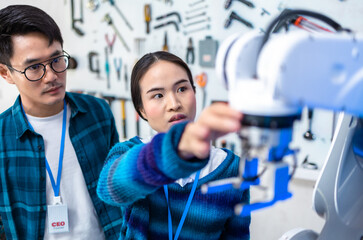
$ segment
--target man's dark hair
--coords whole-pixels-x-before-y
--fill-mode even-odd
[[[177,56],[168,52],[162,51],[156,51],[158,52],[149,53],[143,56],[135,65],[132,71],[131,80],[131,95],[134,107],[140,117],[147,121],[141,114],[141,110],[143,107],[141,96],[140,81],[141,79],[150,68],[153,64],[161,60],[173,63],[183,68],[186,72],[188,76],[191,85],[195,93],[195,87],[192,75],[190,70],[187,64],[181,59]],[[167,69],[164,70],[167,71]]]
[[[10,59],[13,55],[13,46],[11,37],[14,35],[25,35],[29,33],[36,32],[43,34],[48,38],[50,46],[54,41],[59,42],[63,47],[63,41],[61,33],[59,28],[55,21],[50,17],[47,13],[40,9],[32,6],[26,5],[12,5],[7,7],[0,10],[0,63],[11,66]]]

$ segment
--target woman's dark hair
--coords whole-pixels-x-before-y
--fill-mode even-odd
[[[0,63],[11,66],[10,59],[13,55],[13,48],[11,36],[16,35],[23,35],[34,32],[38,32],[43,34],[48,38],[50,46],[54,41],[59,42],[63,47],[63,41],[61,33],[59,28],[55,21],[50,17],[47,13],[40,9],[32,6],[26,5],[12,5],[7,7],[0,10]]]
[[[187,64],[180,58],[175,55],[168,52],[162,51],[156,51],[158,52],[149,53],[143,56],[135,65],[132,71],[131,80],[131,95],[134,107],[140,117],[147,121],[141,114],[141,110],[143,107],[141,96],[140,81],[141,79],[150,68],[153,64],[161,60],[173,63],[185,69],[194,92],[195,92],[195,87],[192,75],[190,70]]]

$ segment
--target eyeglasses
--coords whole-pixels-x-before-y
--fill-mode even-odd
[[[24,69],[24,71],[20,71],[10,66],[7,66],[8,68],[25,75],[26,78],[30,81],[38,81],[44,77],[46,70],[46,66],[49,65],[52,70],[57,73],[61,73],[65,71],[68,67],[69,63],[69,58],[70,58],[69,54],[64,51],[64,55],[49,59],[43,62],[49,62],[46,64],[38,63],[30,66]]]

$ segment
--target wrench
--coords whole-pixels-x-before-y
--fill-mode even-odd
[[[198,14],[190,16],[185,17],[186,20],[188,20],[202,16],[206,15],[206,14],[205,10],[204,12],[202,12]]]
[[[210,25],[208,23],[206,26],[196,29],[195,29],[188,31],[184,31],[184,35],[186,35],[196,32],[204,30],[209,30],[210,29]]]
[[[207,18],[200,20],[188,23],[183,26],[186,27],[197,24],[205,22],[209,22],[210,21],[210,17],[207,17]]]

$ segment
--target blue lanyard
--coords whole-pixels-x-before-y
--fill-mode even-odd
[[[59,195],[60,184],[62,169],[63,158],[64,152],[65,135],[66,131],[67,110],[67,108],[66,101],[64,100],[63,118],[62,131],[61,144],[59,157],[59,161],[57,179],[57,184],[55,183],[53,175],[51,169],[47,160],[45,156],[46,164],[46,168],[50,178],[55,197],[58,197]],[[23,107],[22,105],[22,110],[24,115],[28,122],[29,126],[31,130],[35,131],[34,129],[28,120],[24,111]]]
[[[184,210],[180,221],[174,237],[174,240],[177,240],[179,236],[184,222],[193,198],[197,185],[200,173],[200,171],[199,170],[196,174],[192,189],[188,198],[186,206]],[[171,215],[169,202],[168,195],[168,190],[167,185],[164,185],[164,192],[165,194],[168,207],[168,224],[169,236],[169,240],[172,240],[172,220]]]

